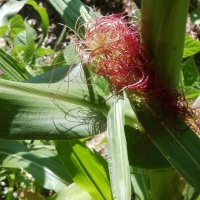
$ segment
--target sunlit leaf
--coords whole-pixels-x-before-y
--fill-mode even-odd
[[[20,15],[15,15],[10,21],[10,37],[14,38],[15,36],[24,30],[25,30],[25,27],[23,19]]]
[[[43,7],[41,7],[33,0],[28,0],[26,4],[31,5],[38,13],[39,14],[42,21],[42,32],[43,34],[38,43],[37,48],[41,47],[44,40],[48,32],[49,24],[49,20],[48,15],[46,11]]]
[[[38,84],[22,83],[10,81],[0,80],[0,101],[1,105],[0,126],[0,138],[3,139],[70,139],[76,139],[91,136],[99,133],[105,131],[106,127],[106,119],[104,112],[106,113],[108,108],[94,102],[89,102],[88,95],[87,85],[81,80],[74,79],[80,71],[79,65],[75,68],[71,69],[68,67],[59,69],[53,75],[54,79],[51,80],[52,72],[30,79],[29,82],[38,82]],[[71,70],[70,76],[66,75],[66,81],[70,78],[70,83],[64,81],[62,78],[69,69]],[[61,82],[53,83],[57,78],[61,79]],[[46,79],[47,83],[41,83]],[[49,84],[50,80],[53,82]]]
[[[24,50],[24,61],[27,62],[33,58],[35,50],[35,44],[34,40],[30,40],[27,44]]]
[[[1,7],[0,10],[1,15],[0,16],[0,26],[5,25],[9,20],[10,19],[17,13],[18,13],[27,1],[28,0],[15,1],[17,0],[10,0]]]
[[[53,50],[51,48],[47,47],[48,48],[42,47],[41,47],[37,50],[36,55],[40,57],[41,56],[48,55],[53,53]],[[51,69],[53,69],[52,67]]]
[[[110,91],[109,90],[109,84],[105,79],[105,78],[101,76],[102,77],[99,77],[95,78],[95,84],[96,90],[100,96],[104,97],[108,95]]]
[[[197,98],[200,94],[200,88],[196,87],[198,88],[193,87],[189,86],[191,87],[186,87],[185,89],[186,97],[189,98],[193,98],[193,99]]]
[[[6,34],[7,31],[9,30],[8,25],[3,25],[5,26],[1,26],[0,29],[0,37],[1,37]]]
[[[107,172],[107,165],[105,160],[99,158],[98,154],[93,153],[87,148],[80,141],[76,140],[72,141],[57,141],[56,144],[56,148],[59,156],[68,172],[72,177],[75,183],[79,186],[87,191],[93,199],[103,199],[110,200],[112,199],[110,185]]]
[[[190,86],[194,84],[194,83],[198,81],[199,75],[199,73],[197,69],[196,64],[194,60],[194,58],[192,55],[191,57],[186,60],[188,61],[185,61],[182,65],[182,69],[181,69],[183,76],[183,81],[185,86]]]
[[[25,46],[31,41],[36,39],[36,31],[29,25],[25,22],[25,25],[26,29],[18,34],[16,36],[14,39],[14,44],[20,46]]]
[[[109,171],[110,177],[113,196],[114,199],[120,199],[129,200],[131,197],[131,183],[128,157],[127,152],[126,140],[125,136],[124,127],[124,103],[122,99],[115,97],[114,99],[113,106],[109,112],[108,116],[107,127],[107,133],[108,153],[108,157]]]
[[[36,150],[32,150],[28,148],[24,145],[16,141],[6,141],[0,140],[0,161],[2,167],[11,168],[23,168],[33,175],[34,177],[43,187],[57,191],[59,191],[63,189],[72,182],[72,180],[68,173],[65,170],[57,155],[48,149],[42,148]]]
[[[79,57],[77,55],[74,45],[70,43],[64,50],[60,51],[60,53],[53,59],[52,64],[54,67],[55,68],[62,66],[71,65],[79,63],[80,61]]]
[[[0,50],[0,68],[3,72],[7,79],[15,81],[22,81],[31,77],[32,77],[28,71],[26,70],[25,66],[20,63],[4,51],[1,48]]]
[[[82,200],[92,200],[92,199],[88,193],[84,190],[75,184],[74,183],[70,185],[64,189],[57,193],[51,197],[50,197],[45,200],[66,200],[66,197],[69,200],[77,200],[75,199]]]
[[[185,58],[191,56],[199,52],[200,50],[200,42],[194,39],[187,35],[186,34],[185,39],[184,49],[183,58]]]
[[[79,0],[72,0],[74,1],[68,0],[58,0],[56,1],[52,0],[48,0],[61,16],[68,27],[75,31],[79,31],[78,30],[83,23],[88,21],[92,18],[90,17],[93,16],[98,15],[92,9],[84,4]],[[79,34],[78,32],[77,34]]]

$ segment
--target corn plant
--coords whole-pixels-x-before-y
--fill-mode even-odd
[[[122,13],[102,16],[78,0],[48,0],[62,17],[68,27],[80,38],[76,45],[76,50],[81,62],[77,64],[72,62],[69,66],[59,67],[37,76],[32,73],[26,63],[17,60],[5,50],[0,50],[0,67],[2,75],[0,81],[0,100],[1,104],[0,125],[0,157],[3,168],[23,168],[28,172],[45,188],[50,189],[56,192],[50,199],[127,199],[198,199],[200,188],[200,146],[199,135],[200,131],[199,108],[199,89],[197,88],[199,75],[194,63],[193,55],[200,50],[199,42],[185,35],[186,21],[190,1],[142,0],[141,19],[133,20],[132,25],[128,26]],[[2,30],[4,30],[9,17],[17,12],[26,4],[32,5],[40,14],[43,22],[43,35],[33,53],[36,55],[48,30],[48,20],[44,11],[39,9],[34,0],[24,0],[22,1],[9,1],[2,10],[6,10],[6,6],[12,6],[12,12],[6,11],[2,17]],[[86,147],[85,141],[94,136],[105,131],[107,132],[108,160],[103,159],[96,151],[92,151]],[[44,143],[24,145],[22,141],[29,140],[53,140],[53,145],[44,145]],[[182,58],[190,57],[182,64]],[[13,181],[10,190],[12,194]]]

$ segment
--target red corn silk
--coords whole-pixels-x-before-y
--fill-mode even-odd
[[[184,92],[176,90],[175,88],[169,88],[170,77],[165,80],[161,80],[156,71],[150,57],[152,52],[142,44],[139,42],[139,34],[136,27],[128,26],[123,17],[123,14],[114,14],[112,15],[98,17],[85,24],[85,34],[81,40],[78,48],[77,49],[82,61],[82,65],[87,65],[92,71],[98,75],[103,76],[107,79],[114,89],[120,90],[126,88],[130,90],[133,90],[148,104],[155,100],[159,101],[166,111],[170,113],[174,116],[178,115],[184,120],[185,120],[190,127],[196,127],[195,131],[199,132],[200,124],[197,115],[193,110],[185,97]]]
[[[126,88],[132,89],[139,90],[146,87],[148,80],[147,74],[145,74],[144,65],[142,57],[142,46],[138,40],[138,33],[133,27],[129,27],[124,20],[122,14],[112,14],[114,15],[102,16],[93,20],[86,24],[85,31],[85,35],[80,44],[85,48],[78,52],[82,59],[83,64],[87,64],[91,68],[93,72],[99,75],[103,76],[115,87],[119,89]]]

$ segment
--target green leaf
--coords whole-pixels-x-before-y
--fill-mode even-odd
[[[0,37],[4,36],[8,30],[9,30],[8,25],[3,25],[5,26],[1,26],[0,29]]]
[[[31,77],[31,75],[26,70],[25,66],[20,63],[4,51],[1,48],[0,51],[0,68],[3,72],[7,79],[15,81],[22,81]]]
[[[2,181],[6,179],[7,174],[7,170],[3,169],[5,170],[1,169],[0,174],[0,181]]]
[[[102,113],[106,113],[108,108],[99,104],[88,101],[88,96],[87,85],[81,81],[76,80],[72,83],[67,82],[68,78],[72,80],[77,77],[80,71],[79,65],[75,68],[62,68],[54,72],[54,79],[51,80],[52,72],[34,78],[28,81],[31,82],[38,82],[38,84],[22,83],[0,80],[0,101],[1,105],[0,126],[0,138],[5,139],[74,139],[92,136],[106,130],[106,116]],[[66,81],[56,82],[58,78],[62,79],[67,70],[70,70],[70,77],[67,73]],[[46,80],[48,80],[46,84],[42,83]],[[53,83],[49,84],[50,80]]]
[[[189,57],[199,52],[200,50],[200,42],[194,39],[187,35],[185,36],[185,40],[184,49],[183,58]]]
[[[88,193],[84,190],[75,184],[74,183],[70,185],[64,189],[60,191],[51,197],[46,199],[47,200],[66,200],[66,197],[69,200],[77,200],[75,199],[82,200],[92,200],[92,199]]]
[[[182,69],[181,69],[183,77],[183,81],[185,86],[192,86],[194,83],[198,81],[199,75],[194,58],[192,55],[191,57],[186,60],[188,61],[185,61],[182,65]]]
[[[123,100],[118,97],[114,97],[113,108],[112,106],[110,112],[109,110],[107,125],[107,133],[108,155],[108,161],[111,184],[113,196],[114,199],[122,200],[127,200],[131,199],[131,188],[129,164],[127,152],[126,140],[125,136],[124,127],[124,107],[123,109],[124,104]]]
[[[146,105],[142,104],[137,104],[139,105],[135,105],[138,118],[139,118],[140,122],[145,129],[148,135],[157,147],[166,158],[175,168],[186,181],[200,193],[200,186],[199,182],[200,178],[200,139],[182,120],[177,117],[176,119],[176,125],[180,126],[178,128],[172,125],[169,128],[169,117],[172,117],[166,113],[162,119],[162,121],[158,119],[155,115]],[[192,172],[193,176],[191,176],[191,168]]]
[[[29,172],[43,187],[54,190],[58,192],[65,188],[68,184],[72,183],[72,180],[68,173],[65,170],[57,155],[52,151],[48,149],[44,148],[36,149],[37,150],[32,150],[28,148],[24,145],[16,141],[6,141],[0,140],[0,161],[2,167],[11,168],[23,168]]]
[[[32,40],[35,40],[37,35],[37,33],[35,29],[33,28],[25,21],[26,31],[26,41],[28,42]]]
[[[67,65],[76,64],[80,62],[80,58],[78,57],[77,52],[75,48],[74,44],[70,43],[64,50],[63,53],[66,64]]]
[[[131,172],[131,181],[133,188],[133,192],[137,198],[143,200],[150,199],[149,194],[149,187],[148,176],[148,172],[143,170],[143,169],[140,168],[136,169],[138,168],[134,169],[135,170]]]
[[[198,97],[200,94],[200,88],[190,87],[186,87],[185,90],[186,97],[189,99],[190,98],[194,99]]]
[[[92,16],[98,15],[92,9],[84,4],[79,0],[72,0],[74,1],[68,0],[58,0],[56,1],[52,0],[48,0],[48,1],[57,11],[61,16],[68,27],[75,31],[78,31],[84,22],[90,21],[91,17]],[[81,31],[83,31],[82,28]],[[78,32],[77,34],[79,34]]]
[[[20,15],[15,15],[10,21],[10,37],[11,37],[13,38],[21,32],[25,30],[25,27],[23,19]]]
[[[15,44],[14,48],[17,46],[21,46],[25,47],[28,41],[27,40],[27,31],[25,30],[21,32],[17,35],[16,36],[14,39],[14,44]]]
[[[109,180],[108,181],[107,172],[107,165],[105,160],[101,159],[100,160],[98,155],[94,153],[93,153],[84,145],[80,141],[76,140],[72,141],[57,141],[56,144],[56,148],[59,156],[68,172],[70,173],[75,183],[79,186],[87,191],[93,199],[103,200],[104,199],[108,200],[112,199]]]
[[[97,76],[99,77],[95,78],[95,87],[97,92],[100,96],[104,97],[108,95],[110,91],[109,90],[109,84],[105,79],[105,78],[101,76]]]
[[[15,1],[17,0],[9,0],[8,2],[3,5],[0,9],[0,14],[1,12],[0,19],[0,26],[2,26],[6,24],[16,13],[18,13],[27,1],[28,0]]]
[[[40,75],[28,80],[29,83],[23,83],[1,80],[0,81],[0,101],[1,105],[0,110],[0,138],[3,139],[50,139],[74,139],[92,136],[106,130],[106,118],[110,105],[98,101],[98,97],[94,92],[94,99],[90,101],[88,86],[82,79],[80,73],[81,71],[80,64],[75,67],[63,67],[47,73]],[[132,116],[132,112],[126,112],[127,123],[133,125],[135,120]]]
[[[32,59],[34,55],[35,49],[35,44],[34,40],[30,40],[27,44],[24,50],[24,59],[25,63],[26,63]]]
[[[41,47],[37,50],[36,55],[36,56],[43,57],[41,56],[52,54],[53,52],[53,51],[50,47],[44,48],[46,47]]]
[[[80,61],[79,57],[77,55],[76,50],[73,44],[71,42],[70,44],[53,59],[52,65],[54,65],[54,68],[62,66],[71,65],[79,63]]]
[[[25,24],[26,29],[18,34],[16,36],[14,39],[14,44],[20,46],[25,46],[31,41],[36,39],[36,31],[30,26],[26,23]]]
[[[150,170],[163,169],[171,167],[171,165],[163,155],[149,138],[146,133],[140,131],[139,129],[126,125],[125,127],[125,131],[127,143],[128,154],[129,164],[133,167],[135,167]]]
[[[39,14],[41,18],[42,22],[42,30],[43,34],[38,43],[37,48],[37,49],[41,47],[44,40],[48,32],[49,24],[49,20],[48,15],[45,9],[39,6],[38,5],[35,1],[31,0],[28,0],[26,4],[31,5]]]
[[[167,200],[171,199],[176,200],[181,199],[183,187],[184,187],[184,183],[180,184],[180,179],[179,175],[176,170],[172,167],[154,170],[144,169],[132,167],[131,170],[131,179],[133,187],[133,191],[134,195],[138,199],[145,200],[149,199],[156,200]]]

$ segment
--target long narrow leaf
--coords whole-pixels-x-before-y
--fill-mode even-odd
[[[65,188],[68,184],[72,183],[72,180],[68,173],[65,170],[57,155],[48,149],[44,148],[39,149],[34,151],[32,151],[25,146],[16,141],[0,141],[0,162],[2,167],[14,168],[23,168],[33,175],[33,176],[43,187],[57,191],[59,191]]]
[[[106,120],[105,115],[97,110],[97,108],[105,112],[108,108],[95,103],[88,100],[88,96],[87,85],[81,81],[75,80],[69,83],[63,81],[50,84],[50,89],[48,83],[33,84],[27,83],[21,83],[10,81],[0,80],[0,101],[1,105],[0,110],[1,110],[0,121],[0,138],[3,139],[59,139],[74,139],[91,136],[100,132],[105,131],[106,127]],[[44,74],[39,77],[35,79],[42,82]],[[79,73],[80,68],[74,68],[74,72]],[[47,73],[47,79],[50,80],[51,73]],[[73,79],[78,75],[71,73]],[[66,72],[68,68],[64,68]]]
[[[100,157],[93,153],[87,148],[79,141],[77,140],[73,140],[75,141],[57,141],[56,143],[56,147],[58,154],[60,157],[64,165],[67,170],[71,175],[75,183],[88,192],[93,199],[104,200],[104,199],[108,200],[112,199],[109,180],[108,180],[106,167],[106,161],[98,158]]]
[[[79,31],[78,30],[83,23],[89,21],[92,15],[96,15],[92,9],[84,4],[79,0],[72,0],[74,1],[68,0],[58,0],[56,1],[52,0],[48,0],[61,16],[68,27],[75,31]],[[77,34],[79,34],[78,32]]]
[[[25,66],[20,63],[4,51],[1,48],[0,50],[0,68],[3,72],[3,73],[7,78],[7,79],[15,81],[22,81],[31,77],[32,77],[28,71],[26,70]]]
[[[158,120],[150,109],[144,105],[136,105],[136,111],[139,119],[142,125],[148,133],[149,130],[151,130],[149,136],[161,152],[166,158],[176,169],[196,190],[200,192],[200,186],[199,182],[200,178],[200,139],[192,130],[188,128],[186,124],[179,119],[179,124],[182,124],[185,131],[177,130],[173,125],[169,128],[161,123],[162,122]],[[181,134],[181,138],[177,138],[177,134]],[[156,132],[160,131],[160,135]]]
[[[123,100],[116,97],[115,96],[113,106],[110,111],[108,115],[107,128],[107,132],[108,154],[108,160],[110,176],[113,195],[114,199],[119,200],[124,199],[122,200],[127,200],[131,199],[131,188],[129,164],[127,152],[126,140],[125,136],[124,127],[124,115]]]
[[[127,143],[128,156],[129,160],[129,165],[133,167],[136,167],[144,169],[152,170],[161,169],[165,169],[171,167],[171,165],[163,155],[154,144],[147,135],[146,133],[142,132],[138,129],[134,129],[133,127],[126,125],[125,127],[125,131]]]
[[[62,82],[64,74],[66,74],[69,69],[68,67],[64,67],[56,69],[53,74],[49,72],[25,81],[32,84],[3,81],[2,79],[0,86],[0,100],[1,104],[0,111],[0,138],[9,139],[67,139],[72,139],[90,136],[106,130],[106,119],[104,115],[107,115],[111,103],[108,100],[106,105],[88,101],[89,95],[86,84],[80,79],[80,67],[79,65],[71,70],[70,76],[65,80],[72,80],[69,82]],[[129,124],[126,128],[126,132],[128,139],[128,145],[130,164],[134,166],[142,167],[155,168],[165,167],[169,165],[164,158],[160,154],[158,150],[147,142],[145,138],[137,137],[141,134],[131,126],[135,123],[134,115],[131,112],[130,105],[126,101],[126,118],[125,122]]]
[[[35,1],[31,0],[28,0],[26,4],[30,5],[37,11],[41,18],[42,24],[42,30],[43,34],[38,43],[37,48],[41,47],[42,43],[44,40],[48,32],[49,24],[49,20],[48,15],[45,9],[39,6],[38,5]]]
[[[67,200],[65,199],[72,200],[77,200],[75,199],[82,200],[92,200],[92,199],[88,193],[84,190],[78,186],[74,183],[70,185],[64,189],[59,192],[48,198],[46,199],[49,200]]]

